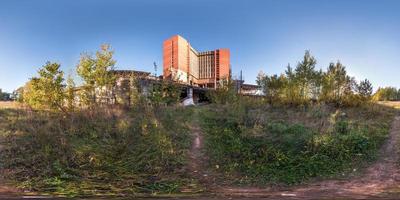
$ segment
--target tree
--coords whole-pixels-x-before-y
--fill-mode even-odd
[[[63,106],[65,94],[64,93],[65,85],[63,85],[64,78],[63,77],[64,73],[60,69],[60,64],[48,62],[38,71],[39,77],[34,77],[28,82],[24,88],[24,102],[31,106],[35,108],[45,108],[53,110],[58,110],[65,111]]]
[[[362,81],[361,80],[357,88],[358,90],[359,95],[364,98],[367,99],[369,99],[371,97],[373,90],[373,89],[372,85],[368,79],[366,79]]]
[[[266,84],[265,80],[266,74],[262,71],[260,71],[257,76],[256,79],[256,84],[261,87],[265,95],[266,91]]]
[[[0,89],[0,101],[7,101],[11,100],[11,98],[10,93],[4,92],[3,93],[2,89]]]
[[[339,61],[335,63],[330,63],[330,64],[327,70],[323,75],[322,81],[322,85],[321,100],[328,102],[333,102],[337,104],[341,104],[343,102],[344,96],[352,93],[354,86],[354,78],[347,75],[346,68]]]
[[[285,72],[286,80],[284,92],[284,96],[287,102],[291,104],[296,104],[298,103],[300,98],[300,94],[299,85],[297,84],[296,73],[295,73],[289,63]]]
[[[12,99],[21,103],[25,102],[24,101],[23,99],[24,87],[21,87],[17,88],[17,89],[13,91],[12,95]]]
[[[92,105],[97,102],[104,103],[108,103],[109,100],[112,99],[112,88],[115,82],[115,76],[109,72],[114,69],[114,66],[116,62],[113,58],[114,52],[109,45],[103,44],[98,52],[97,50],[95,57],[94,57],[89,54],[82,54],[79,64],[77,66],[77,74],[83,79],[84,83],[83,88],[84,92],[82,93],[81,98],[84,104],[88,105]],[[100,99],[96,98],[100,97]]]
[[[378,89],[373,96],[373,100],[380,101],[391,101],[400,100],[400,90],[398,90],[394,87],[384,87],[382,88],[378,88]]]
[[[275,102],[281,99],[281,97],[284,87],[286,79],[284,75],[278,76],[279,75],[274,75],[270,76],[266,75],[261,72],[257,77],[257,81],[258,85],[262,87],[263,91],[266,96],[268,100],[269,104],[273,105],[274,103]]]
[[[218,104],[231,104],[236,102],[239,100],[239,96],[237,91],[237,87],[236,89],[233,81],[232,81],[231,77],[229,77],[220,82],[218,87],[214,90],[209,90],[206,94],[211,101]]]
[[[300,99],[304,101],[311,97],[312,93],[312,87],[315,86],[316,75],[317,73],[315,69],[316,63],[317,63],[315,58],[311,55],[309,51],[306,51],[304,57],[303,56],[303,61],[299,62],[295,69],[295,77],[299,86],[300,92]]]
[[[68,109],[70,110],[74,110],[75,98],[75,83],[73,79],[71,74],[69,74],[67,79],[66,96],[65,96]]]

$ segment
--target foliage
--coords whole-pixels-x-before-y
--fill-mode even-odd
[[[312,56],[311,55],[309,51],[306,51],[302,61],[298,63],[298,64],[294,71],[296,76],[295,75],[295,80],[298,85],[299,85],[300,99],[303,101],[305,101],[311,97],[312,93],[312,88],[316,86],[317,74],[316,70],[315,69],[316,63],[316,59]]]
[[[400,89],[398,90],[397,88],[393,87],[386,87],[382,88],[378,88],[378,89],[373,96],[373,99],[377,101],[396,101],[400,100]]]
[[[159,83],[155,83],[152,87],[149,95],[148,98],[152,104],[156,106],[163,105],[173,105],[178,103],[180,99],[180,95],[182,90],[181,86],[173,82],[164,80]]]
[[[65,96],[64,91],[65,85],[63,85],[64,77],[63,79],[64,73],[60,69],[60,64],[48,62],[38,71],[39,77],[35,77],[30,80],[26,85],[23,92],[24,102],[34,108],[39,108],[41,109],[45,108],[55,110],[60,110],[64,111],[63,104],[64,98]]]
[[[279,76],[275,75],[269,76],[265,75],[261,72],[257,77],[257,81],[256,79],[257,84],[261,86],[266,97],[271,105],[275,102],[277,102],[281,101],[281,98],[283,91],[281,88],[284,88],[287,81],[285,76],[283,75]]]
[[[95,57],[89,54],[82,54],[79,63],[76,68],[77,73],[83,80],[83,91],[80,97],[84,105],[91,106],[96,102],[101,103],[105,103],[109,102],[112,97],[110,93],[112,87],[115,82],[115,77],[109,72],[113,69],[116,62],[113,58],[114,51],[112,51],[109,45],[103,44],[98,52],[97,50]]]
[[[359,105],[370,100],[370,97],[372,93],[372,84],[366,79],[357,84],[354,78],[347,75],[346,68],[339,61],[336,63],[331,63],[325,72],[321,70],[317,71],[316,69],[316,59],[311,55],[309,51],[306,51],[302,61],[298,63],[295,69],[292,69],[289,64],[284,74],[270,76],[260,73],[257,78],[257,84],[261,86],[263,89],[269,104],[280,104],[285,103],[293,105],[309,104],[311,101],[318,102],[333,103],[338,106],[347,105]],[[351,102],[355,99],[357,103]]]
[[[11,94],[7,93],[8,92],[3,92],[1,88],[0,91],[0,101],[7,101],[11,100]]]
[[[346,68],[339,61],[336,63],[330,63],[327,72],[324,74],[322,92],[322,99],[327,102],[330,102],[338,104],[343,104],[347,95],[351,95],[353,92],[354,78],[347,75]]]
[[[211,102],[219,104],[229,104],[235,102],[239,99],[239,97],[237,93],[237,89],[234,84],[234,83],[230,77],[229,79],[225,79],[221,81],[216,89],[207,91],[206,95]]]
[[[361,97],[366,98],[370,98],[373,92],[373,88],[371,82],[370,84],[369,80],[366,79],[362,81],[359,84],[357,90],[358,88],[358,93],[359,93]]]
[[[219,166],[218,171],[227,179],[239,184],[263,184],[268,183],[273,184],[280,183],[293,184],[302,182],[314,177],[334,176],[358,166],[363,161],[373,159],[377,150],[387,136],[390,120],[393,116],[393,112],[384,107],[374,108],[378,105],[370,107],[347,108],[339,111],[333,107],[312,107],[307,111],[298,108],[276,107],[267,108],[253,103],[240,102],[240,105],[236,104],[220,107],[212,106],[208,109],[203,109],[203,128],[206,133],[206,149],[210,159],[210,166]],[[287,111],[287,116],[281,113]]]

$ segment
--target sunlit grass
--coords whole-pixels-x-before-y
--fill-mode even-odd
[[[0,109],[16,109],[21,107],[21,104],[17,103],[19,102],[9,101],[0,101]]]
[[[400,109],[400,101],[382,101],[378,102],[379,104],[388,106],[392,107],[396,109]]]

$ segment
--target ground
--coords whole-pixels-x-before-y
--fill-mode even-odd
[[[207,157],[204,153],[204,148],[203,134],[200,127],[195,125],[196,123],[192,123],[191,129],[193,141],[189,153],[189,164],[186,169],[192,176],[202,184],[207,187],[203,189],[214,195],[209,196],[187,197],[182,199],[226,199],[227,196],[230,199],[261,199],[265,198],[272,199],[365,199],[399,199],[400,184],[399,155],[398,155],[400,131],[400,116],[396,116],[392,123],[389,136],[379,153],[378,159],[368,167],[353,177],[349,177],[339,180],[326,180],[314,181],[305,185],[295,186],[283,188],[275,187],[261,188],[263,187],[253,187],[239,188],[215,185],[215,181],[212,172],[206,170]],[[22,198],[23,191],[13,187],[6,183],[2,176],[6,172],[2,171],[0,178],[0,199],[17,199]],[[13,108],[16,104],[0,102],[0,107]],[[390,105],[397,108],[400,104],[391,102]],[[29,197],[34,199],[34,196]]]

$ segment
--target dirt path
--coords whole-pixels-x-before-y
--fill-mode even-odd
[[[293,199],[318,199],[329,198],[362,199],[371,198],[375,199],[380,197],[390,195],[390,198],[400,199],[399,195],[394,193],[389,195],[391,191],[399,191],[400,187],[400,172],[398,164],[399,158],[398,151],[399,147],[400,125],[400,116],[397,116],[393,121],[389,135],[389,137],[383,146],[379,153],[379,158],[374,164],[367,168],[362,176],[349,180],[330,180],[294,187],[286,190],[273,188],[221,188],[216,191],[217,194],[251,197],[283,197]]]
[[[208,169],[210,168],[207,166],[208,158],[205,154],[204,149],[204,137],[201,129],[199,123],[198,113],[195,111],[193,119],[195,120],[190,124],[190,129],[192,136],[192,143],[191,148],[189,154],[189,164],[187,170],[188,174],[194,179],[198,181],[207,191],[209,187],[210,188],[215,187],[214,183],[215,183],[215,177]]]

